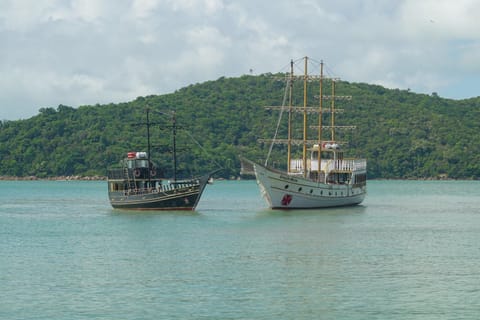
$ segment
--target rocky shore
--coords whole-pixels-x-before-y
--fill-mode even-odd
[[[99,181],[106,180],[106,176],[65,176],[49,177],[41,178],[34,176],[19,177],[11,176],[0,176],[0,180],[17,181],[31,181],[40,180],[61,181]]]

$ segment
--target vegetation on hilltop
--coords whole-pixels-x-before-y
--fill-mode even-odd
[[[0,175],[45,177],[79,175],[105,175],[107,167],[114,165],[129,151],[146,150],[146,127],[138,124],[145,123],[145,108],[152,109],[151,120],[157,124],[151,128],[153,158],[165,169],[166,176],[171,172],[171,125],[169,117],[157,113],[176,110],[177,122],[182,128],[178,133],[180,173],[185,177],[216,168],[216,162],[225,169],[218,175],[228,178],[238,176],[240,168],[238,154],[256,160],[265,159],[269,146],[257,143],[259,138],[272,138],[278,118],[278,112],[264,110],[263,106],[282,104],[284,84],[270,74],[255,76],[244,76],[236,78],[225,78],[189,86],[170,94],[141,97],[127,103],[87,106],[77,108],[61,105],[56,108],[41,108],[37,116],[24,120],[0,122]],[[368,178],[430,178],[443,177],[463,179],[480,179],[480,152],[478,122],[480,111],[480,98],[461,100],[444,99],[436,95],[417,94],[403,90],[392,90],[369,84],[340,82],[337,87],[339,94],[352,95],[352,100],[341,105],[345,113],[338,116],[338,125],[357,125],[357,131],[343,133],[342,139],[348,142],[349,154],[368,158]],[[272,162],[282,164],[285,160],[285,147],[275,146],[272,155]],[[308,92],[312,102],[316,92]],[[198,147],[192,137],[203,146]]]

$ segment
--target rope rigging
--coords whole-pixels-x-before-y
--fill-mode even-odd
[[[279,117],[277,122],[277,126],[275,132],[272,142],[269,148],[269,149],[265,162],[265,166],[267,165],[274,145],[277,137],[281,121],[285,107],[286,101],[288,94],[288,86],[291,80],[290,78],[287,82],[286,80],[286,86],[284,91],[285,93],[284,94],[281,111],[279,113]]]

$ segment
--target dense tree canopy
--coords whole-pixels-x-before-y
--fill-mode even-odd
[[[73,107],[61,105],[56,108],[41,108],[38,115],[26,120],[0,122],[0,176],[32,176],[43,177],[73,175],[105,175],[107,167],[115,165],[129,151],[146,150],[146,107],[151,110],[151,121],[156,124],[151,127],[152,155],[168,174],[172,169],[171,143],[172,139],[170,116],[163,115],[175,109],[178,123],[179,169],[182,175],[188,176],[216,168],[218,163],[225,169],[217,175],[229,178],[239,174],[240,167],[239,154],[255,160],[265,159],[269,145],[258,143],[258,138],[272,138],[278,119],[278,112],[266,110],[262,106],[282,105],[284,84],[271,74],[256,76],[244,76],[236,78],[225,78],[189,86],[170,94],[141,97],[129,103]],[[349,154],[368,158],[368,178],[430,178],[443,177],[467,179],[478,179],[480,175],[480,132],[478,124],[480,109],[480,98],[461,100],[444,99],[436,95],[415,94],[407,90],[393,90],[370,84],[340,82],[337,86],[338,94],[352,95],[352,100],[339,105],[345,112],[337,117],[337,125],[356,125],[357,131],[339,133],[348,144]],[[277,145],[273,150],[271,161],[281,164],[285,161],[285,148]],[[309,99],[314,104],[316,91],[308,91]],[[278,134],[286,134],[283,126]],[[318,120],[311,118],[311,124]]]

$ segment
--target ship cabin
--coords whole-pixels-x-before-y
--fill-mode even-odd
[[[150,161],[149,161],[147,152],[128,152],[127,157],[121,161],[121,168],[117,168],[108,170],[109,191],[115,192],[116,191],[123,191],[125,192],[134,190],[136,192],[148,191],[160,187],[162,180],[159,178],[156,166]]]
[[[344,153],[340,145],[334,142],[324,142],[321,147],[317,144],[313,145],[313,147],[308,149],[309,153],[309,157],[306,161],[306,176],[312,180],[328,184],[356,184],[360,181],[351,181],[363,179],[356,174],[357,173],[364,172],[365,179],[366,181],[366,159],[356,159],[344,158]],[[303,175],[304,173],[302,159],[292,159],[290,165],[290,173],[294,175]],[[320,158],[320,171],[319,168],[319,160]],[[320,157],[319,156],[319,152],[321,152]]]

